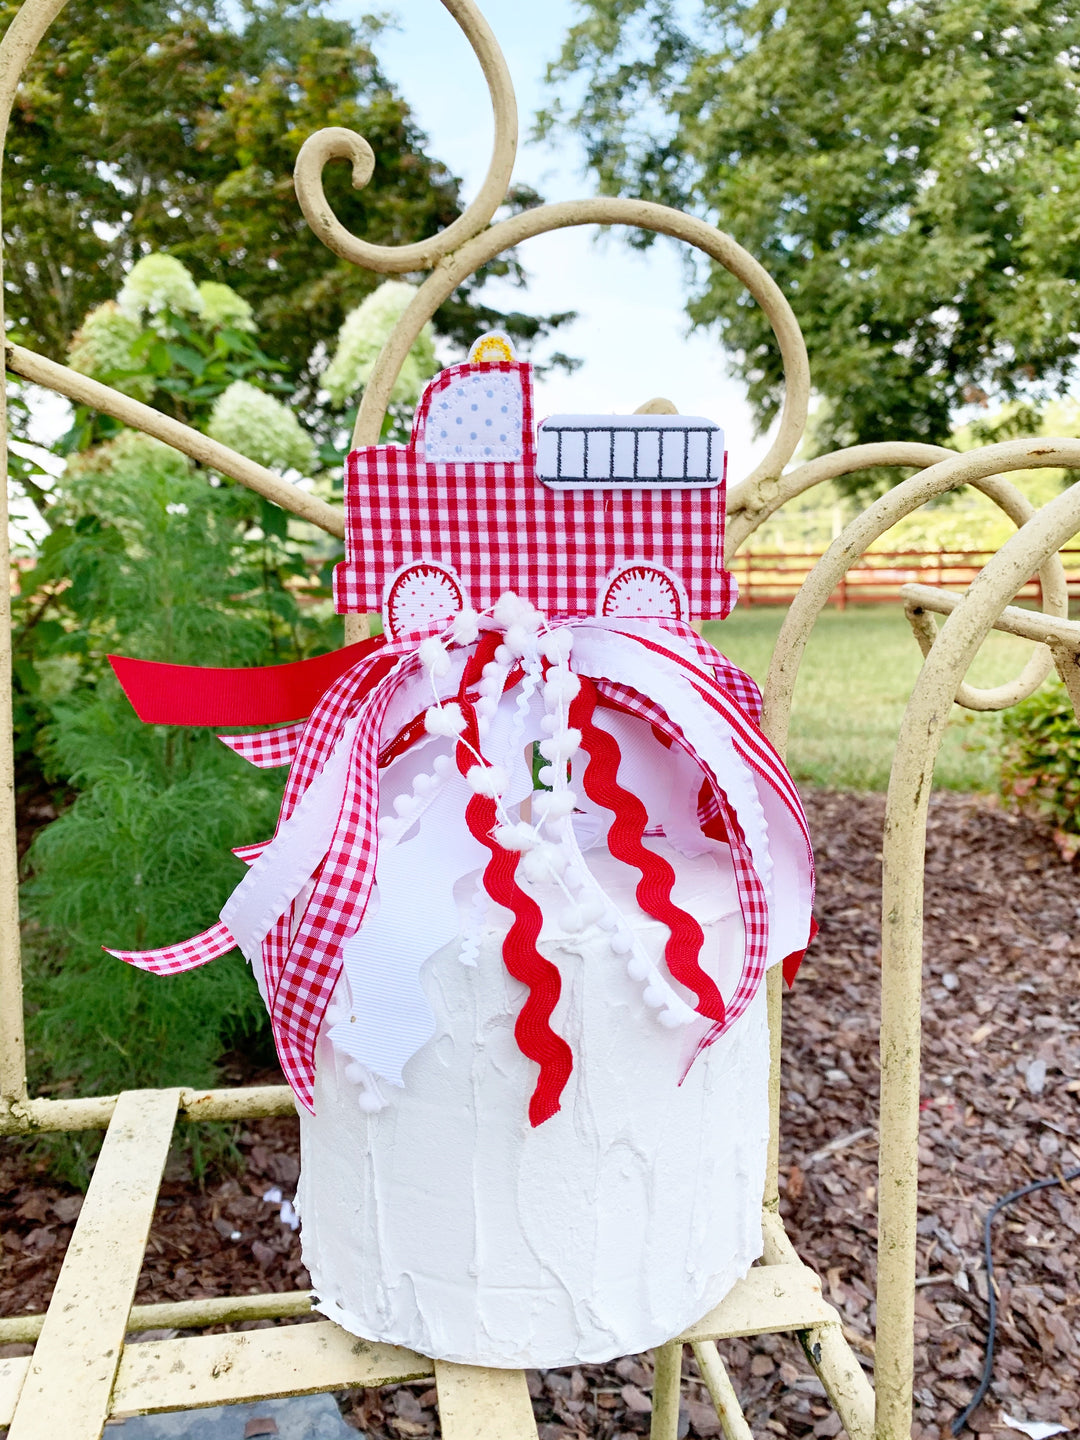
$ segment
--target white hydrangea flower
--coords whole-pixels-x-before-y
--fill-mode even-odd
[[[109,383],[134,398],[148,402],[154,387],[152,376],[144,375],[118,377],[117,372],[137,367],[131,349],[143,332],[137,321],[122,311],[114,301],[108,301],[89,312],[73,338],[68,354],[68,364],[78,372]]]
[[[203,324],[209,327],[226,327],[236,330],[250,333],[256,330],[252,308],[249,303],[228,285],[207,280],[198,286],[198,293],[201,303],[201,316]]]
[[[311,438],[288,408],[275,398],[245,381],[239,380],[232,383],[215,401],[208,429],[209,435],[263,465],[281,472],[293,469],[309,475],[315,464],[315,448]]]
[[[169,255],[156,253],[141,258],[132,268],[118,296],[118,303],[121,310],[135,320],[153,324],[154,318],[164,311],[180,314],[201,315],[202,300],[191,274],[179,260]]]
[[[361,304],[347,315],[340,329],[335,353],[320,381],[335,403],[340,405],[363,389],[381,348],[416,293],[416,287],[402,281],[388,280],[379,285]],[[425,381],[437,371],[433,332],[429,321],[424,327],[411,349],[392,391],[391,402],[415,406]]]

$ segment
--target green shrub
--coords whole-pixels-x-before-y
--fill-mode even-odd
[[[1059,682],[1043,687],[1024,702],[1004,714],[1003,727],[1002,789],[1005,796],[1049,821],[1054,826],[1054,838],[1064,858],[1070,862],[1080,851],[1080,724],[1064,686]]]
[[[244,871],[230,849],[272,834],[281,792],[281,772],[259,772],[223,746],[209,729],[142,725],[119,688],[106,661],[109,651],[180,664],[259,665],[296,659],[339,642],[341,628],[313,587],[304,555],[283,521],[273,533],[258,497],[197,470],[189,460],[146,436],[125,431],[70,457],[35,568],[24,572],[15,633],[15,665],[23,738],[22,775],[38,772],[57,795],[59,817],[38,832],[26,856],[24,896],[29,1081],[36,1090],[98,1094],[136,1086],[215,1083],[217,1060],[239,1040],[269,1056],[267,1018],[247,964],[236,954],[185,975],[162,978],[131,968],[101,948],[146,949],[182,940],[210,926]],[[60,1165],[78,1179],[65,1151]]]
[[[57,717],[56,730],[72,751],[94,752],[78,777],[85,787],[59,818],[39,833],[27,857],[32,878],[22,888],[27,927],[27,982],[32,1069],[51,1080],[73,1077],[80,1093],[109,1092],[121,1087],[172,1084],[213,1085],[217,1058],[241,1035],[257,1035],[265,1026],[265,1013],[247,966],[237,955],[181,976],[159,977],[131,968],[101,948],[142,949],[177,941],[210,926],[244,870],[230,848],[272,833],[280,794],[280,781],[253,770],[208,734],[140,725],[117,688],[108,696],[101,687]]]

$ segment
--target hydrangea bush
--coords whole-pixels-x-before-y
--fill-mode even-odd
[[[254,333],[256,329],[252,307],[246,300],[228,286],[218,282],[206,281],[198,285],[198,294],[201,305],[200,315],[204,327],[209,328],[217,327],[234,329],[246,333]]]
[[[311,473],[315,460],[315,448],[312,440],[293,414],[283,403],[246,381],[239,380],[232,383],[216,400],[208,427],[208,434],[260,464],[282,472],[293,470],[305,475]]]
[[[340,553],[336,544],[292,535],[286,514],[223,476],[209,475],[176,451],[99,414],[79,410],[63,445],[68,460],[48,510],[49,529],[32,568],[21,572],[13,641],[20,787],[61,812],[36,835],[27,857],[25,894],[29,1056],[34,1085],[72,1083],[83,1093],[137,1085],[214,1082],[216,1060],[242,1033],[258,1047],[266,1032],[264,1011],[243,959],[187,977],[183,997],[103,953],[103,943],[131,949],[165,943],[211,924],[241,870],[229,848],[274,825],[281,777],[273,772],[252,781],[247,766],[208,731],[142,726],[116,684],[105,657],[111,652],[188,664],[261,665],[298,659],[342,643],[340,620],[332,613],[327,572]],[[172,256],[147,256],[134,267],[119,297],[92,310],[70,344],[74,367],[180,418],[269,468],[315,476],[318,455],[311,435],[281,399],[280,366],[260,349],[251,307],[224,284],[197,282]]]
[[[68,354],[68,364],[80,373],[106,382],[136,399],[146,402],[152,397],[155,377],[146,373],[135,357],[135,348],[144,332],[138,320],[113,301],[107,301],[86,315],[82,325],[73,338]]]
[[[118,307],[136,323],[144,322],[167,333],[169,329],[168,316],[175,315],[199,316],[202,312],[203,301],[192,275],[180,261],[169,255],[154,253],[141,258],[132,268],[117,298]]]
[[[382,283],[357,307],[348,314],[340,329],[334,355],[320,380],[335,405],[341,406],[358,395],[367,381],[379,352],[416,293],[416,287],[405,282],[389,280]],[[391,403],[415,408],[425,383],[438,369],[432,327],[428,321],[411,348],[391,393]]]

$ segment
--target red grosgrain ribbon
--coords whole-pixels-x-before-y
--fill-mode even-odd
[[[579,676],[580,688],[570,706],[569,723],[581,731],[583,748],[589,756],[582,783],[589,798],[615,814],[608,835],[608,850],[616,858],[641,871],[635,896],[645,912],[666,925],[670,932],[664,959],[671,975],[697,995],[696,1011],[707,1018],[722,1024],[726,1010],[719,989],[698,963],[705,936],[697,920],[670,900],[676,873],[667,861],[641,843],[648,821],[647,810],[638,798],[618,784],[617,773],[621,754],[614,736],[594,724],[592,717],[598,699],[595,685],[587,677]]]
[[[107,657],[125,693],[143,723],[189,725],[272,725],[301,720],[310,715],[319,699],[340,676],[386,643],[383,636],[376,636],[327,654],[285,665],[249,668],[224,668],[175,665],[111,655]]]
[[[492,852],[484,873],[483,884],[491,898],[511,911],[515,919],[503,942],[503,960],[509,973],[530,990],[515,1023],[515,1038],[522,1053],[541,1068],[529,1105],[530,1124],[535,1128],[559,1111],[561,1095],[571,1073],[574,1060],[569,1045],[550,1027],[550,1018],[561,993],[561,978],[558,968],[539,953],[536,944],[544,920],[539,905],[516,884],[515,874],[521,853],[503,849],[491,834],[498,820],[495,799],[475,794],[467,805],[465,818],[472,835]],[[475,710],[467,700],[462,702],[467,727],[455,751],[458,767],[463,776],[477,763],[475,753],[480,751]]]

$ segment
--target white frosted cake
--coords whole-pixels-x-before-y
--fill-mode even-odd
[[[764,978],[771,963],[792,975],[810,934],[813,873],[806,825],[791,777],[734,692],[755,706],[753,685],[680,621],[603,614],[554,623],[509,591],[484,615],[462,606],[461,586],[426,562],[388,599],[387,616],[411,627],[341,672],[301,727],[235,739],[269,764],[292,752],[290,774],[275,836],[244,853],[251,866],[210,930],[180,945],[123,957],[161,974],[203,963],[237,944],[253,965],[301,1118],[301,1242],[320,1311],[357,1336],[465,1364],[518,1368],[598,1362],[665,1343],[718,1304],[759,1255],[768,1140],[769,1053]],[[436,596],[456,603],[423,633],[412,606]],[[641,567],[633,567],[632,603],[643,604]]]
[[[404,1086],[384,1086],[385,1108],[364,1114],[344,1058],[322,1037],[317,1054],[314,1116],[301,1111],[302,1173],[299,1198],[304,1256],[322,1312],[358,1336],[394,1342],[440,1358],[486,1366],[552,1366],[605,1360],[664,1342],[717,1304],[761,1252],[760,1210],[767,1143],[768,1042],[763,987],[737,1026],[699,1056],[680,1085],[695,1037],[656,1024],[623,960],[612,955],[608,936],[595,925],[574,936],[560,927],[556,887],[536,886],[534,892],[546,915],[539,950],[557,963],[564,983],[552,1023],[572,1047],[576,1061],[558,1113],[536,1129],[522,1123],[537,1073],[515,1043],[514,1024],[525,989],[507,973],[501,954],[509,913],[490,905],[475,966],[462,962],[460,938],[427,960],[420,978],[437,1023],[435,1033],[404,1066]],[[686,858],[656,839],[649,844],[669,859],[678,874],[673,899],[701,922],[706,938],[701,963],[728,994],[738,975],[744,932],[727,852]],[[660,962],[668,931],[636,906],[633,873],[599,848],[587,854],[590,871],[626,917],[643,952]],[[349,1001],[339,993],[330,1020],[340,1018]]]

